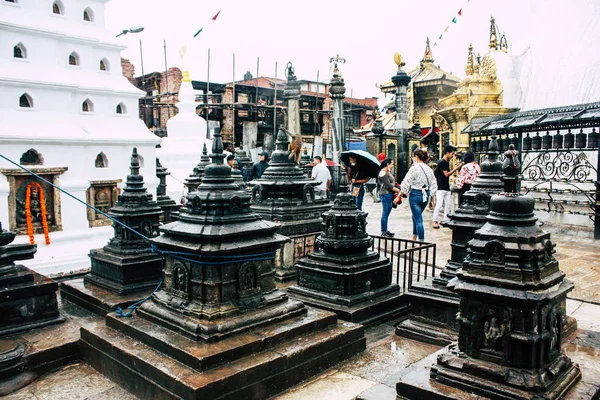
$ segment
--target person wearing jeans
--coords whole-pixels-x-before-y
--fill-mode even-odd
[[[461,168],[461,164],[450,171],[450,160],[455,156],[456,148],[450,145],[445,147],[444,151],[444,155],[438,162],[435,175],[438,189],[435,202],[435,206],[433,214],[433,228],[438,229],[440,226],[440,220],[439,215],[443,204],[444,206],[446,219],[451,214],[451,206],[452,200],[449,182],[449,177]]]
[[[392,159],[386,158],[381,163],[381,168],[378,179],[381,186],[380,193],[380,197],[382,205],[381,228],[381,236],[386,237],[394,237],[393,233],[389,232],[388,227],[388,219],[391,212],[394,198],[394,193],[400,191],[395,184],[395,180],[392,174],[394,164]]]
[[[356,205],[358,209],[362,211],[362,208],[365,190],[364,185],[370,179],[361,172],[359,168],[355,157],[350,156],[349,158],[350,166],[347,170],[347,178],[350,184],[350,192],[355,198]]]
[[[434,195],[437,190],[437,182],[431,169],[426,163],[429,157],[426,151],[418,149],[413,152],[413,163],[401,184],[401,193],[409,193],[409,204],[411,209],[413,225],[413,240],[424,241],[424,230],[422,213],[429,201],[430,196]],[[400,202],[400,196],[398,196],[395,202]]]

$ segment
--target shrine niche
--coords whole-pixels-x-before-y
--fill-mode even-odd
[[[107,168],[108,166],[108,161],[106,155],[102,152],[96,156],[95,163],[95,168]]]
[[[97,209],[107,214],[116,203],[118,198],[119,191],[117,184],[123,180],[119,179],[117,180],[90,181],[91,185],[86,192],[86,199],[88,203]],[[88,207],[87,210],[87,214],[90,227],[101,226],[108,226],[112,224],[111,220],[107,218],[93,209]]]
[[[30,211],[31,234],[44,234],[44,219],[47,226],[47,232],[61,231],[62,227],[60,203],[60,193],[58,189],[20,169],[0,169],[0,173],[6,176],[9,184],[8,208],[9,214],[9,229],[19,235],[28,234],[28,218],[27,207]],[[65,172],[68,168],[35,168],[31,170],[58,188],[60,175]],[[37,155],[40,155],[32,149]]]
[[[29,149],[29,150],[22,154],[22,155],[19,162],[21,165],[43,165],[43,158],[39,152],[38,152],[34,149]]]

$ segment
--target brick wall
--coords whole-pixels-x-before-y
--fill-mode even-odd
[[[223,140],[232,142],[234,141],[233,122],[234,114],[233,110],[229,109],[223,109],[223,120],[221,126],[221,133],[223,136]],[[233,99],[233,86],[227,86],[224,94],[223,92],[222,101],[224,103],[231,103]]]
[[[127,59],[121,58],[121,60],[122,74],[135,86],[136,86],[135,77],[135,68],[133,64]]]

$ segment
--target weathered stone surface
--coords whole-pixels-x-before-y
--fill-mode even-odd
[[[207,166],[201,185],[187,196],[187,203],[176,221],[161,227],[164,235],[151,240],[166,259],[164,285],[129,318],[117,318],[111,314],[106,315],[106,324],[89,324],[81,330],[82,358],[140,398],[239,398],[260,399],[269,397],[363,350],[366,343],[363,326],[338,323],[335,314],[311,309],[291,298],[275,287],[273,272],[275,252],[288,238],[276,233],[279,227],[250,210],[250,195],[234,184],[230,168],[223,164],[221,134],[216,131],[213,144],[213,163]]]
[[[390,261],[371,249],[373,239],[366,234],[366,214],[357,209],[353,197],[348,193],[339,193],[331,210],[323,214],[321,235],[316,240],[317,251],[297,262],[298,273],[297,285],[287,289],[289,294],[310,305],[336,312],[339,318],[368,325],[387,319],[397,318],[408,313],[407,307],[399,293],[399,286],[392,283],[392,266]]]
[[[436,364],[431,367],[431,380],[449,387],[489,397],[507,399],[562,398],[581,378],[580,370],[562,350],[563,328],[566,322],[566,294],[573,289],[573,284],[565,279],[553,254],[555,244],[550,240],[550,235],[537,226],[534,214],[534,198],[516,193],[519,182],[516,170],[504,163],[504,193],[492,196],[486,224],[475,232],[474,238],[469,242],[468,255],[449,286],[459,294],[461,300],[457,317],[459,324],[459,343],[438,354]],[[432,398],[438,398],[436,386],[432,383],[428,389],[415,391],[414,381],[403,380],[397,386],[398,396],[410,398],[419,395],[431,394]],[[450,390],[445,398],[454,398]]]
[[[58,288],[57,283],[50,279],[36,273],[21,265],[17,265],[14,261],[32,259],[37,249],[36,245],[24,244],[11,244],[15,238],[15,234],[2,229],[0,224],[0,338],[8,336],[26,330],[37,328],[65,321],[58,311],[56,292]]]
[[[159,179],[159,184],[157,187],[157,191],[156,202],[163,212],[160,219],[161,222],[166,223],[171,222],[177,218],[181,205],[177,203],[166,194],[166,177],[170,174],[165,167],[161,166],[160,160],[156,157],[156,175]]]

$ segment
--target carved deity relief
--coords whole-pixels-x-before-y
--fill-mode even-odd
[[[32,185],[30,189],[30,203],[31,219],[35,232],[41,233],[42,219],[42,208],[41,195],[43,195],[46,208],[46,216],[48,225],[52,228],[54,224],[54,218],[53,214],[54,208],[53,191],[48,185],[43,182],[39,182],[44,193],[40,193],[38,185]],[[27,187],[34,181],[30,179],[24,179],[21,177],[16,177],[17,189],[15,199],[16,203],[15,218],[18,233],[25,233],[27,224],[26,202],[27,192]]]
[[[171,274],[172,282],[172,286],[175,291],[178,291],[186,295],[188,291],[188,272],[185,266],[181,263],[175,263],[172,269],[172,276]]]
[[[549,344],[549,349],[551,352],[555,351],[560,350],[560,340],[559,336],[561,331],[561,325],[562,317],[560,313],[556,313],[553,309],[547,316],[547,329],[550,335]]]
[[[237,196],[235,196],[231,198],[230,203],[230,212],[234,214],[240,213],[242,212],[242,208],[241,199]]]
[[[491,316],[485,321],[484,326],[483,335],[484,333],[484,348],[494,351],[502,352],[502,339],[505,333],[506,329],[505,323],[500,322],[497,316]]]
[[[499,263],[504,263],[504,257],[505,249],[502,243],[493,241],[486,244],[485,248],[486,256],[486,260],[490,262]]]
[[[260,294],[259,279],[259,269],[257,264],[253,262],[245,262],[238,269],[238,296],[243,302],[245,308],[252,308],[257,306],[261,303],[259,297],[254,300],[248,300],[248,299],[257,297],[255,295]]]

